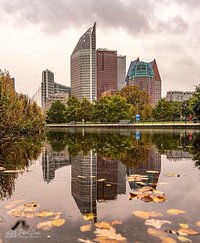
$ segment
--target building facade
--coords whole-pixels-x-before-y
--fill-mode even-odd
[[[62,84],[61,84],[54,82],[54,73],[51,71],[47,69],[42,72],[42,73],[41,92],[40,89],[39,89],[34,96],[33,99],[36,100],[37,104],[40,105],[38,101],[38,96],[40,96],[41,102],[41,106],[44,111],[48,109],[47,108],[53,101],[58,100],[65,102],[67,98],[69,98],[71,92],[71,88]]]
[[[96,88],[96,23],[94,23],[93,27],[91,27],[82,35],[77,44],[71,56],[71,94],[80,100],[83,98],[87,98],[91,102],[95,100],[97,95]]]
[[[98,49],[97,52],[97,99],[98,99],[102,96],[102,92],[103,93],[110,90],[117,90],[117,51],[110,50],[106,49]]]
[[[47,100],[47,99],[49,96],[54,94],[54,73],[47,69],[43,71],[42,74],[41,92],[41,104],[43,109],[45,109],[45,104]]]
[[[140,90],[145,91],[148,95],[150,99],[151,106],[155,106],[161,98],[161,83],[162,83],[157,64],[155,59],[151,62],[146,62],[140,61],[138,57],[136,60],[131,62],[126,78],[126,85],[134,85],[138,86]]]
[[[117,56],[117,90],[121,90],[124,86],[125,87],[126,70],[126,56]]]
[[[67,105],[67,102],[69,98],[69,93],[65,93],[63,92],[61,93],[55,93],[54,95],[50,95],[47,99],[47,101],[45,103],[45,111],[46,111],[51,108],[52,103],[56,101],[60,101],[62,104]]]
[[[166,99],[169,101],[175,101],[182,102],[190,99],[191,98],[192,98],[194,92],[186,91],[187,92],[179,91],[168,91],[167,94]]]

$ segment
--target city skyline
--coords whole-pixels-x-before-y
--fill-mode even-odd
[[[29,3],[21,0],[9,2],[3,0],[0,12],[0,28],[2,35],[0,42],[0,58],[1,68],[9,70],[11,75],[16,79],[16,90],[19,92],[28,93],[31,97],[39,87],[41,80],[41,70],[50,69],[55,73],[55,77],[58,82],[69,86],[70,82],[70,55],[80,36],[95,20],[98,25],[97,44],[97,48],[103,48],[114,49],[118,51],[119,55],[127,55],[127,63],[139,56],[143,61],[149,61],[155,57],[158,63],[163,82],[162,96],[165,96],[167,91],[173,86],[173,90],[183,90],[194,91],[194,86],[198,84],[200,79],[199,62],[199,47],[198,27],[199,17],[198,13],[200,6],[199,2],[195,0],[191,1],[183,1],[173,0],[168,4],[165,2],[159,3],[155,1],[131,1],[127,0],[97,1],[83,1],[78,3],[76,9],[73,2],[60,0],[46,3],[40,2]],[[119,11],[121,16],[118,18]]]

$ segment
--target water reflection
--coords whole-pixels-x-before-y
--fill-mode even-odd
[[[6,169],[7,170],[15,170],[19,169],[22,170],[27,169],[31,165],[32,161],[37,159],[41,153],[43,137],[36,137],[38,138],[30,137],[22,137],[22,138],[11,141],[10,140],[6,141],[1,141],[0,144],[0,167],[2,167]],[[15,189],[15,182],[18,176],[18,173],[4,173],[0,171],[0,200],[11,197]]]

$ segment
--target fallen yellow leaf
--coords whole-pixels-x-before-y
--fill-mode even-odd
[[[187,238],[182,236],[178,236],[179,241],[186,243],[192,243],[192,241],[191,240]]]
[[[63,224],[64,226],[65,220],[66,219],[58,218],[60,219],[55,219],[51,221],[52,225],[58,227],[62,226]]]
[[[168,209],[167,212],[167,214],[175,215],[184,214],[185,212],[186,211],[175,209]]]
[[[88,220],[93,220],[95,217],[96,216],[92,213],[88,213],[90,214],[85,214],[84,217],[85,220],[90,221]]]
[[[148,173],[156,173],[154,174],[159,173],[161,172],[158,171],[145,171]]]
[[[166,238],[162,239],[162,243],[176,243],[177,241],[175,239],[171,238],[167,237],[169,238]]]
[[[5,206],[6,209],[10,209],[16,205],[16,204],[24,202],[24,200],[13,200],[15,201],[11,201],[8,205]]]
[[[97,228],[94,232],[97,236],[98,237],[105,237],[106,241],[107,239],[111,240],[124,241],[122,242],[126,241],[126,238],[121,235],[122,234],[117,234],[115,229],[112,226],[109,230],[107,229],[101,229]]]
[[[35,214],[35,216],[40,217],[48,217],[54,215],[54,213],[50,211],[46,210],[42,210],[44,211],[41,211]]]
[[[88,225],[84,225],[80,227],[80,231],[82,232],[86,232],[91,230],[91,225],[89,223]]]
[[[106,229],[110,229],[112,227],[110,223],[106,222],[98,222],[94,224],[96,225],[95,226],[98,228]]]
[[[164,176],[171,177],[176,177],[178,175],[175,173],[167,173],[169,174],[165,174]]]
[[[36,227],[37,229],[46,230],[50,230],[52,227],[52,222],[50,221],[46,221],[39,223]]]
[[[134,216],[144,219],[149,219],[149,214],[147,212],[143,211],[134,211],[133,214]]]
[[[88,239],[87,240],[79,238],[78,241],[85,243],[94,243],[94,242]]]
[[[114,220],[110,222],[112,225],[118,225],[122,224],[122,221],[118,220]]]
[[[184,236],[191,235],[196,235],[200,233],[196,231],[191,229],[180,229],[176,232],[178,232],[178,234],[183,236],[186,235]]]
[[[183,229],[188,229],[189,228],[188,224],[184,224],[180,223],[179,226]]]
[[[160,195],[158,196],[152,195],[153,201],[157,203],[162,203],[166,201],[166,197],[164,195]]]
[[[145,211],[133,211],[133,215],[140,218],[145,219],[150,219],[148,218],[152,217],[155,218],[153,217],[164,216],[162,214],[154,211],[147,212]]]
[[[158,229],[159,229],[165,224],[171,224],[171,222],[167,220],[163,220],[153,219],[149,219],[145,221],[145,225],[152,226]]]
[[[199,226],[200,226],[200,221],[196,222],[196,225]]]

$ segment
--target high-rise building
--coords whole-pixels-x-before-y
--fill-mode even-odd
[[[150,103],[154,106],[156,105],[161,98],[161,79],[157,65],[155,58],[152,62],[146,62],[140,61],[138,57],[136,60],[131,62],[127,75],[126,80],[126,85],[134,85],[138,86],[140,90],[144,91],[149,95],[150,99]]]
[[[47,100],[47,99],[49,96],[54,94],[54,73],[50,71],[47,69],[43,71],[42,74],[41,92],[41,100],[42,108],[45,109],[45,104]]]
[[[38,95],[40,95],[41,102],[41,106],[43,110],[46,110],[49,105],[49,101],[61,100],[59,99],[64,96],[63,101],[65,101],[64,99],[69,97],[71,92],[71,88],[62,84],[61,84],[54,82],[54,73],[47,69],[42,72],[42,73],[41,92],[40,89],[37,91],[33,98],[33,100],[37,100],[36,101],[39,106],[40,104],[38,101]],[[47,107],[46,104],[46,103],[48,103]],[[55,98],[57,97],[58,99]]]
[[[91,102],[96,99],[97,94],[96,93],[96,23],[94,23],[93,27],[91,27],[82,35],[77,44],[71,56],[71,90],[72,96],[74,96],[80,100],[83,98],[87,98]]]
[[[104,92],[110,90],[117,90],[117,51],[105,49],[98,49],[97,52],[97,99],[99,99]]]
[[[126,56],[117,56],[117,90],[121,90],[125,85],[126,71]]]

